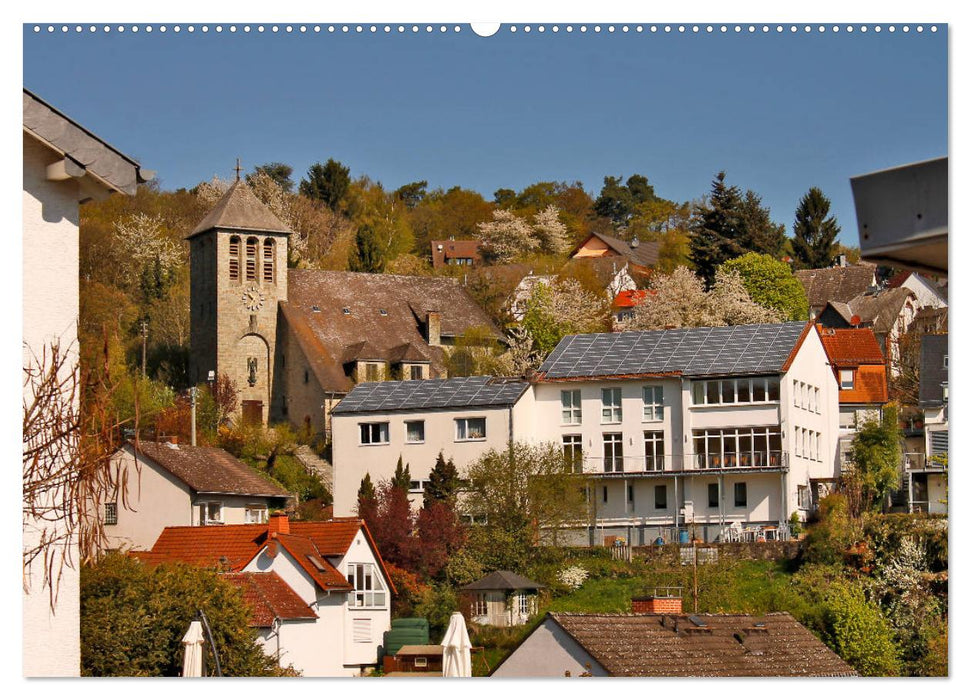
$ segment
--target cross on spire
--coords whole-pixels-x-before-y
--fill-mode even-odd
[[[235,166],[236,175],[236,182],[240,181],[240,174],[242,169],[240,164],[240,160],[237,156],[236,163],[236,168]]]

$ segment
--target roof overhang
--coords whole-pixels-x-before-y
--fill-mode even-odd
[[[862,259],[870,262],[925,271],[935,274],[948,274],[948,157],[943,157],[853,177],[850,181],[855,203]]]

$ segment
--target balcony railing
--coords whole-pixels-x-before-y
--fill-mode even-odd
[[[902,456],[902,467],[904,471],[919,471],[927,469],[947,469],[946,463],[940,459],[935,459],[935,455],[928,456],[923,453],[904,453]]]
[[[585,455],[582,459],[582,473],[654,473],[658,472],[671,473],[724,470],[765,469],[784,469],[788,467],[788,454],[783,451],[756,451],[743,453],[705,453],[677,455],[634,455],[619,457],[598,457]]]

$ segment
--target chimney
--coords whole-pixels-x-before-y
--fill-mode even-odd
[[[430,346],[441,346],[441,313],[437,311],[428,311],[426,319],[426,337],[427,341]]]
[[[279,511],[275,511],[268,517],[268,531],[271,535],[282,534],[289,534],[290,532],[288,517],[285,512]]]
[[[838,258],[839,267],[847,267],[847,257],[845,254],[841,254]]]
[[[682,597],[648,596],[646,597],[632,599],[632,613],[638,613],[669,614],[682,614]]]

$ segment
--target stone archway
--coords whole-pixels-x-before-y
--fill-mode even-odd
[[[272,373],[270,344],[261,334],[249,333],[244,335],[237,341],[234,352],[237,368],[237,387],[239,391],[240,408],[243,413],[244,420],[248,422],[256,422],[256,416],[259,415],[259,422],[266,424],[270,402],[270,388],[272,384]]]

